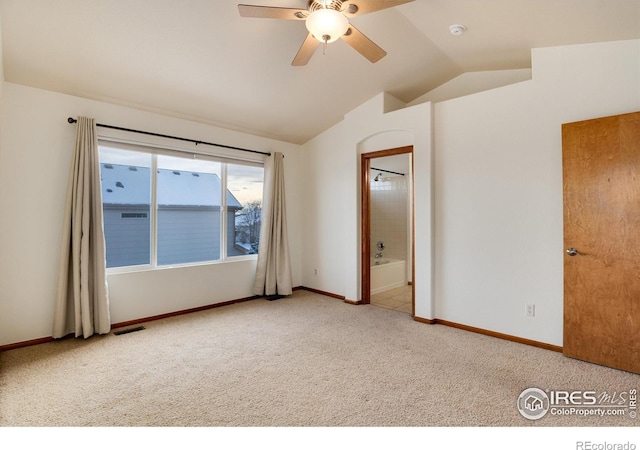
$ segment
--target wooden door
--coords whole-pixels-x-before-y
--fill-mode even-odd
[[[640,374],[640,112],[567,124],[562,126],[563,152],[564,227],[564,335],[563,352],[567,356]]]

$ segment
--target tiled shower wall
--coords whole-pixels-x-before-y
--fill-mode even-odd
[[[378,241],[384,242],[385,248],[383,252],[384,257],[395,259],[407,260],[408,232],[408,189],[406,176],[386,176],[377,181],[371,181],[370,188],[371,249],[371,255],[374,256],[378,251],[376,246]]]

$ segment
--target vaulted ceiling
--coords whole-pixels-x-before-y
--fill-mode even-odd
[[[307,0],[31,0],[0,0],[3,64],[5,81],[157,112],[294,143],[303,143],[341,120],[343,115],[384,90],[407,103],[462,73],[471,71],[528,68],[531,48],[640,38],[640,0],[419,0],[353,18],[351,22],[389,54],[374,65],[341,40],[327,45],[324,55],[320,46],[306,66],[294,67],[290,64],[308,33],[302,21],[240,17],[238,3],[267,6],[306,8]],[[461,36],[452,36],[449,26],[462,23],[467,29]]]

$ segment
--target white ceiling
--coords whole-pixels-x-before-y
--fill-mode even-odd
[[[464,72],[530,67],[530,48],[640,38],[640,0],[421,0],[353,18],[351,23],[389,53],[374,65],[341,40],[329,45],[324,56],[320,47],[305,67],[291,67],[291,62],[307,33],[303,22],[239,17],[237,3],[300,8],[307,7],[305,0],[29,0],[0,0],[4,77],[6,81],[166,114],[295,143],[303,143],[341,120],[343,115],[384,90],[406,103]],[[451,24],[464,24],[468,30],[461,36],[452,36],[448,29]]]

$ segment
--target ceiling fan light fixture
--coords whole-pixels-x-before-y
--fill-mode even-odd
[[[306,27],[311,34],[319,41],[325,43],[332,43],[346,33],[349,27],[348,19],[340,12],[333,9],[324,8],[313,11],[307,18],[305,22]]]

